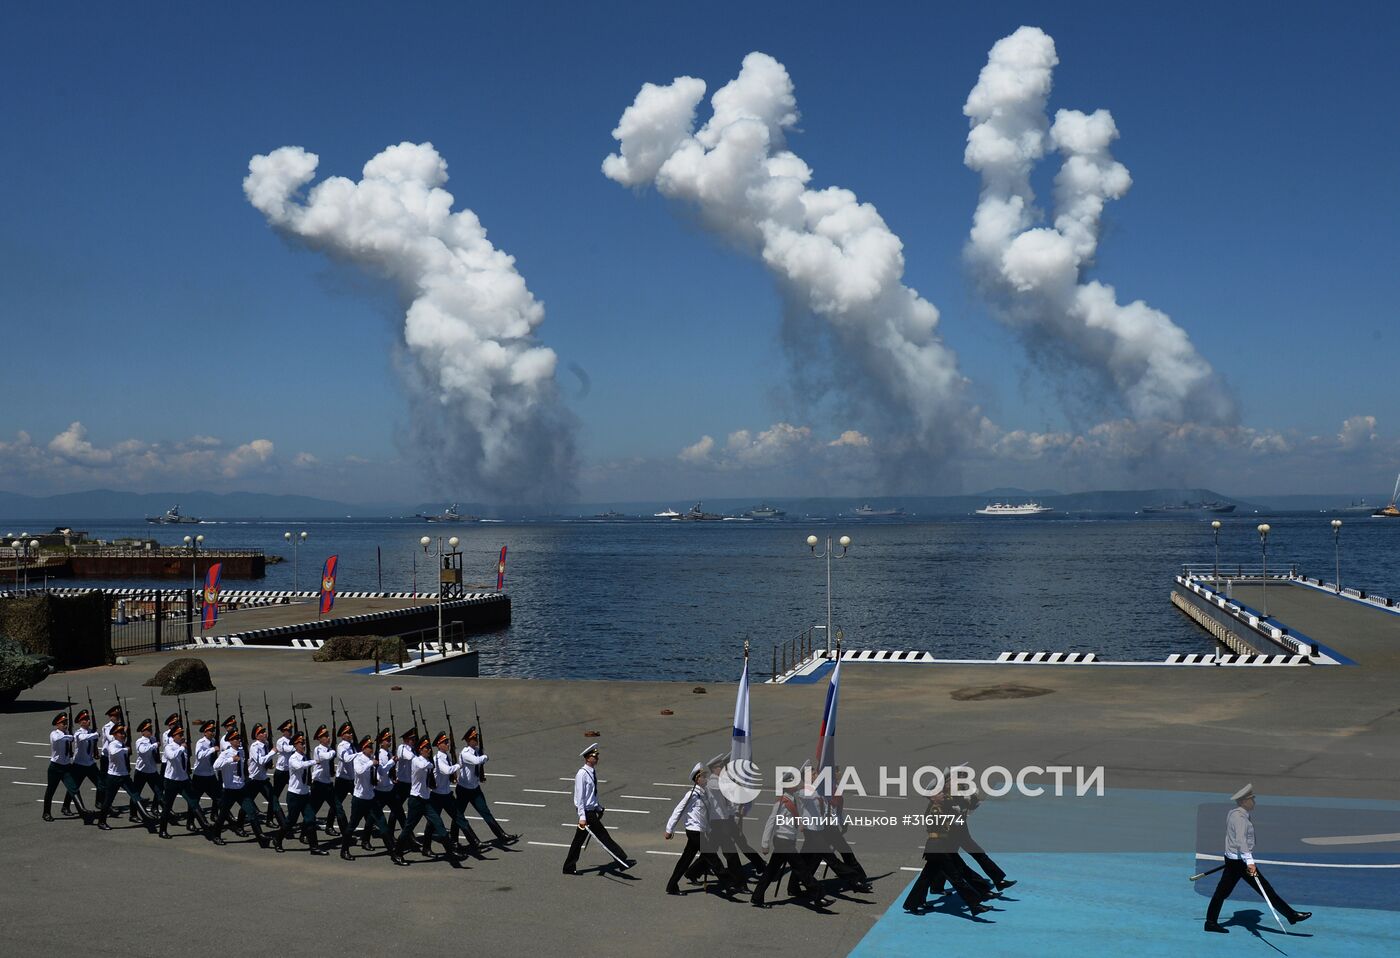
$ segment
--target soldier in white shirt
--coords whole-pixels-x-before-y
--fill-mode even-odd
[[[775,802],[763,830],[761,847],[770,856],[749,901],[756,907],[769,907],[764,898],[767,889],[779,879],[784,865],[791,869],[790,890],[797,889],[803,898],[819,903],[825,896],[821,886],[815,879],[811,865],[798,852],[797,842],[800,832],[797,792],[799,786],[795,783],[788,786]]]
[[[285,822],[285,816],[282,816],[280,807],[281,797],[287,787],[289,775],[288,762],[290,756],[294,751],[291,738],[294,732],[295,722],[289,718],[277,727],[280,734],[275,743],[276,763],[272,775],[270,793],[271,800],[279,806],[278,814]]]
[[[706,788],[709,817],[708,840],[717,857],[722,853],[730,883],[738,886],[736,890],[747,891],[747,885],[738,853],[736,809],[719,788],[720,775],[729,759],[728,753],[722,753],[709,760]],[[704,858],[696,861],[685,876],[693,883],[699,880],[708,863]],[[761,869],[765,861],[756,853],[752,854]]]
[[[1208,907],[1204,928],[1206,932],[1229,933],[1218,921],[1220,909],[1241,878],[1266,899],[1275,910],[1289,921],[1290,925],[1307,920],[1312,913],[1296,911],[1280,897],[1257,867],[1252,853],[1254,846],[1254,829],[1249,814],[1256,805],[1256,797],[1251,784],[1247,785],[1231,796],[1236,805],[1227,815],[1224,862],[1220,879]]]
[[[395,751],[395,796],[401,812],[400,818],[402,822],[406,817],[406,810],[410,795],[412,765],[418,749],[418,734],[416,726],[412,726],[401,735],[401,740]]]
[[[377,769],[375,777],[375,799],[382,814],[387,812],[386,820],[389,828],[396,836],[401,829],[404,821],[404,808],[398,797],[397,784],[397,773],[398,763],[395,756],[395,745],[392,732],[388,727],[380,731],[376,755]]]
[[[132,821],[151,819],[133,786],[128,770],[129,749],[126,742],[127,730],[124,725],[116,724],[109,731],[109,740],[106,748],[108,760],[106,776],[106,788],[98,816],[98,827],[102,830],[112,830],[107,821],[112,803],[118,791],[125,790],[130,800],[130,817]]]
[[[452,762],[450,751],[453,743],[447,732],[440,732],[434,741],[434,782],[429,801],[442,819],[453,823],[444,843],[451,855],[461,856],[464,848],[458,844],[458,834],[465,833],[467,839],[466,852],[480,856],[480,843],[474,831],[465,817],[454,794],[454,779],[461,771],[460,764]]]
[[[138,797],[144,796],[147,786],[151,791],[151,797],[146,807],[151,815],[150,825],[153,831],[160,808],[161,789],[161,747],[153,737],[154,726],[152,720],[148,719],[140,723],[133,753],[134,762],[133,775],[134,789]]]
[[[197,804],[205,795],[210,798],[210,814],[217,813],[220,788],[213,764],[218,755],[220,748],[214,737],[217,729],[215,721],[203,722],[200,729],[201,735],[193,744],[193,764],[189,790],[196,798]]]
[[[162,812],[159,834],[162,839],[171,839],[168,828],[173,816],[175,798],[183,798],[187,806],[186,829],[194,831],[196,819],[202,831],[208,833],[209,825],[190,786],[189,765],[189,753],[185,744],[185,730],[177,724],[170,729],[170,740],[164,750],[165,766],[163,775]]]
[[[280,831],[286,825],[280,804],[273,795],[269,770],[282,757],[268,746],[268,730],[262,723],[255,723],[253,730],[253,739],[248,748],[247,766],[248,770],[246,786],[251,797],[261,796],[265,800],[267,807],[264,822],[270,827],[275,823]]]
[[[407,803],[405,824],[398,841],[396,864],[407,864],[403,856],[415,839],[414,829],[420,821],[427,819],[422,844],[423,854],[430,854],[432,836],[435,832],[446,847],[448,831],[430,800],[431,792],[431,781],[434,775],[434,762],[431,756],[432,744],[426,736],[418,741],[416,749],[417,753],[410,764],[409,780],[409,797]],[[447,855],[455,861],[449,846]]]
[[[80,794],[83,781],[91,781],[95,791],[95,807],[99,807],[105,793],[105,786],[99,774],[93,749],[100,734],[92,728],[92,716],[88,710],[84,709],[79,711],[76,717],[76,727],[73,731],[73,756],[71,775],[77,786],[76,790],[65,797],[61,813],[66,815],[70,814],[70,803],[74,795]]]
[[[332,769],[334,762],[334,753],[330,744],[330,731],[324,724],[316,729],[315,735],[316,743],[312,754],[315,764],[311,782],[310,805],[313,815],[319,814],[322,807],[327,809],[326,821],[335,823],[342,832],[346,824],[343,811],[337,805],[334,799],[334,785]],[[334,834],[331,829],[327,829],[327,834]]]
[[[368,833],[371,828],[380,835],[392,860],[400,857],[397,851],[394,837],[382,814],[375,787],[380,765],[376,757],[376,745],[368,735],[359,742],[360,749],[351,760],[353,783],[349,827],[342,838],[341,847],[341,857],[345,860],[354,860],[350,850],[355,828],[363,822]]]
[[[58,712],[52,720],[53,729],[50,734],[50,759],[48,767],[46,790],[43,801],[43,820],[47,822],[55,821],[51,809],[52,800],[60,782],[64,786],[66,793],[63,809],[64,814],[69,814],[70,805],[75,803],[79,813],[86,820],[90,815],[81,798],[78,784],[72,773],[73,750],[73,736],[69,731],[69,718],[66,712]]]
[[[161,732],[160,743],[160,762],[162,766],[162,776],[165,762],[165,750],[171,740],[171,731],[176,725],[181,723],[180,713],[177,711],[170,714],[164,722],[164,726]]]
[[[518,841],[518,835],[504,833],[492,814],[482,791],[481,772],[489,757],[480,751],[480,738],[476,726],[471,726],[463,737],[465,744],[459,755],[460,770],[458,774],[456,795],[459,807],[464,814],[468,807],[474,808],[493,834],[496,841],[502,844],[511,844]],[[454,825],[453,841],[457,838]]]
[[[665,889],[668,895],[680,895],[679,880],[686,870],[697,857],[704,863],[704,867],[721,877],[721,894],[727,897],[734,893],[735,888],[730,876],[709,842],[711,819],[706,785],[709,772],[704,766],[697,763],[691,772],[692,786],[678,802],[666,825],[664,835],[665,840],[671,840],[678,824],[684,829],[687,841]]]
[[[214,822],[211,839],[217,845],[225,844],[222,834],[223,828],[230,817],[230,811],[236,805],[240,806],[259,846],[265,848],[280,843],[280,834],[270,839],[263,832],[258,820],[257,810],[253,800],[253,792],[247,787],[247,770],[241,732],[236,726],[229,731],[214,763],[214,767],[221,777],[221,790],[217,815]]]
[[[345,801],[353,789],[353,760],[358,751],[355,746],[353,726],[347,721],[339,726],[335,748],[337,763],[337,770],[333,785],[334,809],[338,813],[336,821],[341,822],[345,819]],[[326,820],[326,829],[329,834],[334,834],[330,826],[332,817],[328,814]]]
[[[311,805],[311,787],[309,777],[318,764],[314,758],[307,756],[307,740],[304,734],[297,732],[292,737],[290,743],[294,749],[288,758],[288,787],[286,816],[282,831],[274,845],[279,852],[283,850],[282,841],[293,834],[299,821],[306,835],[312,855],[327,855],[327,851],[319,845],[317,834],[317,823],[314,809]]]
[[[111,739],[112,729],[118,724],[124,724],[125,720],[119,703],[106,711],[107,720],[100,729],[97,744],[98,765],[100,774],[105,776],[107,769],[107,753],[106,748]]]
[[[598,745],[592,744],[582,751],[583,764],[576,773],[574,788],[574,804],[578,819],[578,829],[572,839],[562,870],[563,874],[572,875],[577,873],[576,866],[580,855],[588,839],[593,836],[613,858],[623,873],[636,864],[627,857],[626,853],[613,839],[601,821],[605,810],[598,798],[596,770],[600,755]]]

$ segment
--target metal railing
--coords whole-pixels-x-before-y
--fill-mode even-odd
[[[150,557],[173,558],[190,558],[192,554],[188,547],[169,546],[152,549],[126,548],[102,548],[92,549],[76,548],[71,555],[87,558],[93,557],[104,558],[133,558]],[[195,557],[200,559],[221,558],[254,557],[263,556],[265,552],[261,549],[207,549],[201,548]]]
[[[1260,579],[1265,577],[1265,567],[1260,563],[1221,563],[1218,567],[1219,574],[1222,579]],[[1203,563],[1188,563],[1181,566],[1183,577],[1201,579],[1213,579],[1217,568],[1213,562],[1209,561]],[[1270,579],[1297,578],[1297,565],[1276,565],[1270,564],[1267,568],[1267,574]]]
[[[819,629],[824,631],[824,626],[812,626],[788,640],[774,645],[772,649],[772,674],[774,678],[784,675],[811,660],[816,654],[815,634]]]

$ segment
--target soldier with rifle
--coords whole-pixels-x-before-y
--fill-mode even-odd
[[[310,788],[310,805],[313,815],[318,814],[324,805],[327,809],[326,822],[332,822],[342,830],[346,824],[343,811],[334,801],[334,782],[333,769],[335,754],[330,745],[330,730],[324,725],[320,725],[315,732],[316,745],[312,755],[315,765]],[[328,827],[327,835],[337,834]]]
[[[359,750],[351,761],[353,786],[349,826],[344,833],[341,844],[341,858],[348,861],[354,860],[350,851],[354,829],[363,822],[368,833],[371,827],[379,833],[391,858],[397,860],[402,857],[397,850],[393,835],[380,810],[374,783],[381,767],[375,753],[377,745],[369,735],[359,741]]]
[[[189,790],[196,798],[197,803],[205,796],[209,796],[211,803],[211,813],[217,813],[220,797],[220,788],[213,764],[220,751],[220,746],[213,740],[217,729],[215,721],[204,721],[200,728],[200,737],[193,745],[193,773]]]
[[[334,800],[336,809],[341,819],[345,817],[345,802],[353,790],[353,760],[357,752],[355,731],[347,710],[345,710],[342,702],[342,711],[345,711],[345,720],[336,731],[337,741],[335,745],[337,768],[334,784]],[[331,711],[334,717],[334,705]]]
[[[260,796],[265,799],[267,807],[265,823],[270,826],[275,822],[279,830],[285,827],[286,821],[279,803],[273,795],[269,772],[270,767],[279,760],[280,756],[268,747],[268,728],[259,722],[254,726],[252,734],[253,739],[248,749],[247,760],[247,787],[251,796]]]
[[[69,730],[71,724],[68,712],[59,712],[53,717],[50,738],[50,759],[48,767],[46,790],[43,801],[43,820],[47,822],[55,821],[51,811],[52,800],[60,782],[64,786],[66,793],[63,809],[64,814],[69,814],[70,804],[76,804],[79,814],[86,820],[89,814],[83,802],[77,781],[72,774],[73,747],[73,736]]]
[[[307,835],[311,855],[327,855],[327,851],[320,847],[317,836],[317,822],[314,809],[311,805],[311,786],[307,778],[318,764],[315,759],[307,756],[307,740],[303,733],[295,731],[291,743],[293,750],[288,759],[288,793],[287,812],[282,831],[273,845],[279,852],[283,851],[283,841],[293,833],[299,818]]]
[[[394,754],[394,736],[391,728],[381,729],[376,755],[378,768],[375,778],[375,799],[381,812],[388,812],[387,822],[390,830],[396,832],[403,827],[404,811],[403,805],[397,794],[397,761]]]
[[[280,835],[270,838],[264,835],[259,822],[251,791],[247,788],[246,767],[246,754],[243,747],[241,731],[236,727],[229,731],[224,746],[220,748],[214,767],[221,777],[221,790],[218,809],[210,838],[217,845],[225,845],[222,832],[234,805],[240,805],[260,847],[274,846],[280,842]]]
[[[154,737],[154,724],[152,719],[146,719],[140,724],[134,750],[134,789],[138,798],[144,795],[147,787],[152,791],[148,808],[151,812],[151,825],[154,832],[155,816],[160,809],[161,785],[161,746]]]
[[[106,788],[98,774],[95,755],[93,749],[99,733],[93,729],[92,712],[87,708],[78,712],[73,733],[73,749],[72,776],[77,785],[77,792],[81,791],[82,783],[89,780],[95,789],[95,807],[100,805]],[[70,813],[70,796],[65,796],[62,812],[66,815]]]
[[[416,744],[416,754],[411,762],[409,781],[409,796],[407,804],[405,824],[398,841],[396,864],[408,864],[403,855],[415,838],[414,829],[421,820],[427,819],[422,846],[423,854],[430,854],[432,835],[436,832],[446,847],[448,833],[437,810],[431,803],[431,780],[434,775],[434,762],[431,757],[432,743],[425,735]],[[454,857],[448,847],[448,857]]]
[[[108,721],[100,728],[97,746],[99,772],[105,776],[108,762],[106,747],[110,741],[113,728],[118,724],[124,724],[126,720],[123,709],[120,703],[120,697],[118,694],[118,703],[107,710],[106,714]]]
[[[295,719],[288,719],[278,726],[276,730],[280,733],[275,743],[274,750],[276,758],[270,785],[270,798],[273,804],[278,806],[280,815],[280,805],[282,793],[288,787],[289,773],[289,759],[294,750],[292,741],[296,731]]]
[[[474,808],[491,831],[496,841],[502,844],[511,844],[518,841],[518,835],[505,833],[493,816],[482,791],[482,785],[486,772],[485,767],[488,757],[482,749],[478,726],[471,726],[464,735],[465,744],[459,755],[460,770],[456,785],[456,793],[459,809],[463,814],[468,807]]]
[[[116,724],[110,730],[110,740],[106,748],[107,756],[106,787],[98,815],[98,827],[102,830],[112,830],[107,821],[113,800],[119,790],[124,790],[131,801],[129,816],[131,821],[149,821],[151,816],[142,804],[128,773],[128,763],[127,728],[121,724]]]
[[[188,808],[186,828],[193,831],[195,821],[199,820],[200,828],[207,833],[210,826],[201,809],[198,800],[191,790],[188,768],[190,758],[185,739],[184,727],[177,723],[170,731],[170,742],[165,749],[165,763],[161,821],[158,833],[162,839],[171,839],[168,828],[173,818],[174,802],[177,797],[184,799]]]

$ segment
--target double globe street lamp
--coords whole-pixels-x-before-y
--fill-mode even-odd
[[[826,587],[827,601],[826,624],[826,649],[828,656],[831,650],[832,634],[832,612],[831,563],[834,553],[832,538],[829,534],[826,538],[824,551],[820,553],[816,552],[819,541],[817,535],[809,535],[806,540],[814,558],[826,560]],[[851,543],[851,538],[843,534],[838,541],[842,552],[834,557],[839,559],[848,558],[847,551]]]
[[[294,537],[293,532],[284,532],[283,539],[293,545],[293,557],[294,575],[293,592],[298,591],[298,546],[305,543],[308,536],[307,532],[303,531]]]
[[[1336,578],[1336,584],[1337,594],[1341,596],[1342,590],[1340,575],[1339,542],[1339,538],[1342,525],[1342,520],[1338,519],[1333,519],[1330,524],[1334,535],[1334,558]]]
[[[1271,529],[1270,524],[1262,523],[1257,526],[1261,544],[1262,570],[1262,614],[1265,618],[1269,616],[1267,602],[1267,539]]]
[[[194,594],[197,589],[197,561],[198,551],[205,538],[202,533],[194,536],[186,535],[182,539],[185,545],[191,552],[191,592],[188,604],[188,619],[190,634],[193,634],[194,613],[195,601]]]
[[[12,532],[10,535],[11,539],[10,546],[14,554],[15,582],[15,591],[18,592],[20,587],[20,567],[24,565],[24,590],[28,592],[28,564],[31,557],[31,552],[36,554],[40,544],[38,540],[29,538],[29,533],[23,531],[18,538],[14,538]]]
[[[443,597],[448,580],[447,569],[443,562],[443,556],[456,554],[461,539],[455,536],[448,538],[446,543],[451,552],[444,551],[442,536],[437,538],[437,549],[436,553],[439,569],[439,586],[437,600],[437,636],[439,652],[445,655],[445,649],[443,633]],[[433,538],[424,535],[418,541],[427,555]],[[460,563],[453,567],[457,574],[456,583],[460,589]]]

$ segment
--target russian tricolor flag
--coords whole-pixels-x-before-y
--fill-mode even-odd
[[[825,794],[830,794],[833,788],[834,768],[836,761],[836,734],[841,662],[839,657],[828,686],[814,763],[814,771],[821,791]]]

